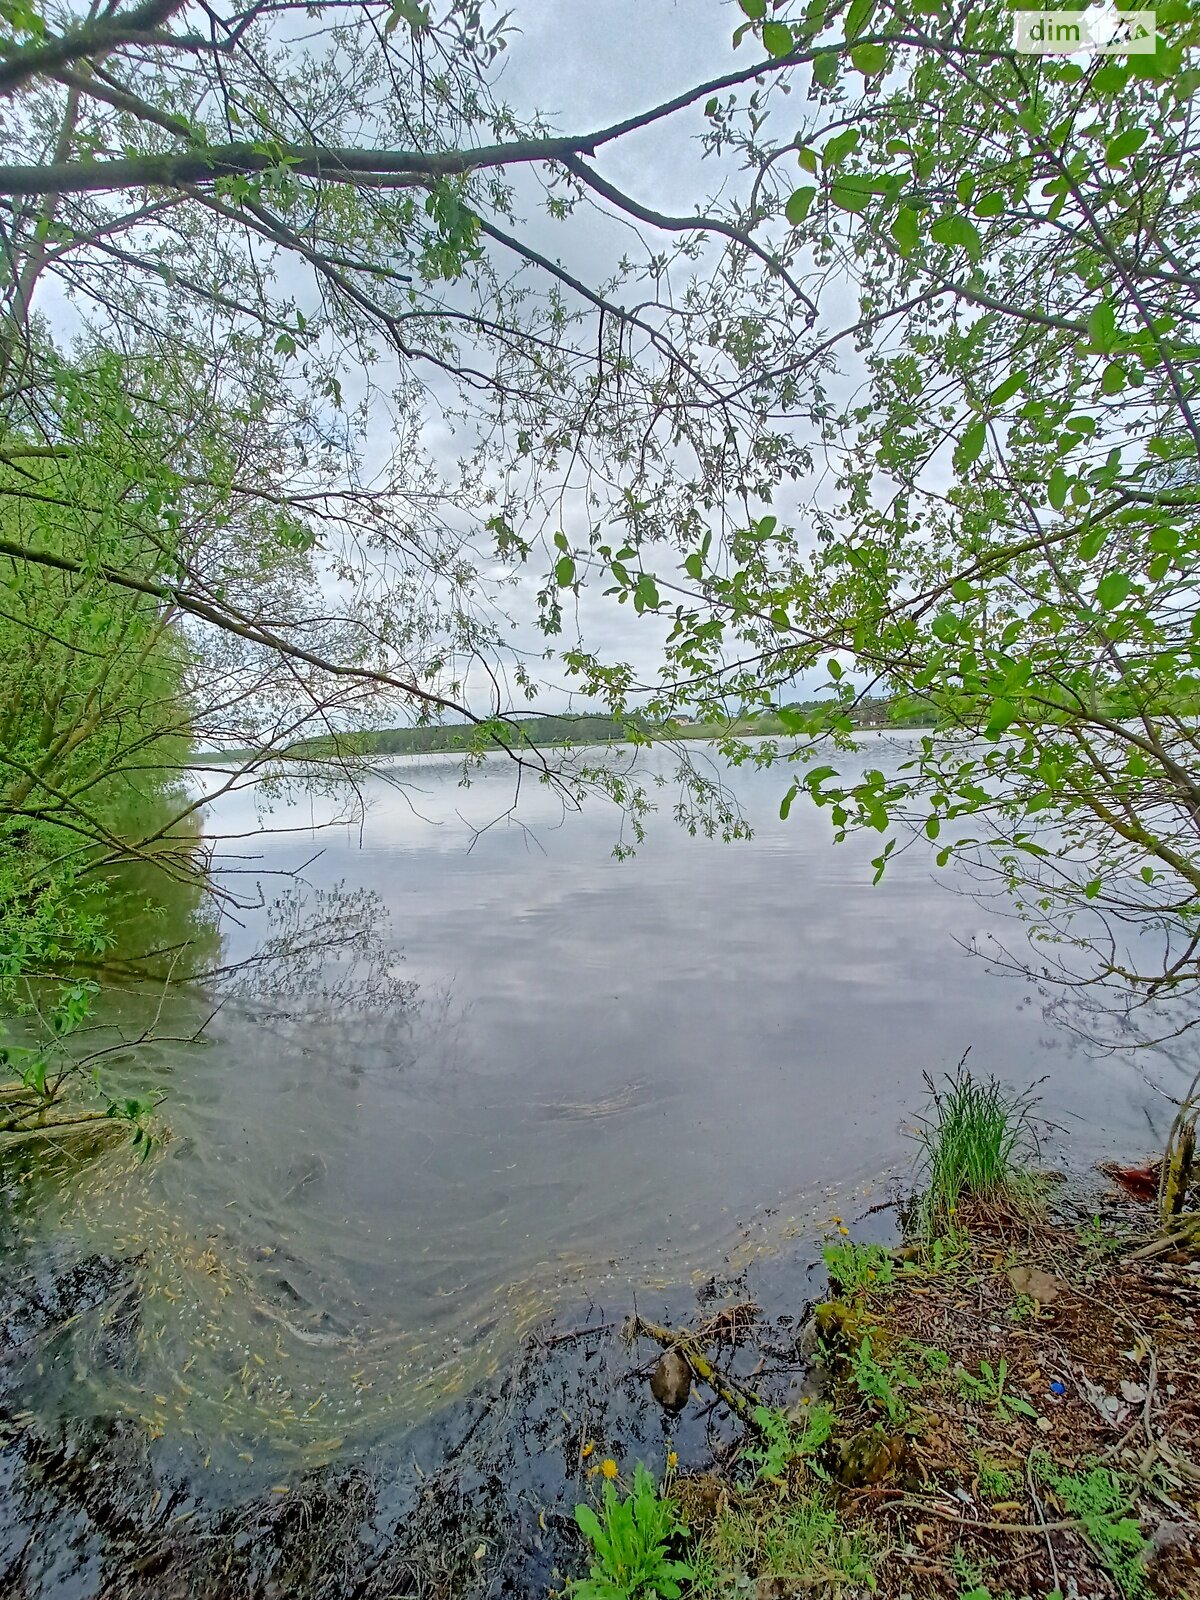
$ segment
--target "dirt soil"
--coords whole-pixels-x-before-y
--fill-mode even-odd
[[[815,1492],[870,1549],[874,1593],[882,1600],[995,1600],[1045,1597],[1192,1600],[1200,1594],[1200,1261],[1194,1248],[1140,1253],[1153,1231],[1153,1208],[1114,1194],[1050,1221],[976,1211],[958,1245],[935,1260],[911,1247],[898,1252],[882,1283],[863,1284],[817,1315],[828,1332],[819,1345],[829,1379],[823,1395],[836,1415],[835,1437],[815,1459],[798,1461],[769,1490],[732,1464],[722,1480],[703,1480],[714,1511],[770,1518]],[[866,1590],[829,1574],[757,1579],[755,1600],[781,1600],[786,1594],[859,1594]],[[891,1388],[895,1412],[865,1391],[854,1366],[864,1338]],[[674,1494],[686,1508],[696,1486],[680,1480]]]

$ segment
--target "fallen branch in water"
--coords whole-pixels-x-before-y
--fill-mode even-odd
[[[88,1111],[60,1116],[53,1119],[14,1127],[0,1127],[0,1151],[34,1139],[51,1139],[83,1133],[116,1132],[121,1124],[103,1111]]]
[[[612,1330],[619,1325],[613,1321],[599,1324],[587,1325],[544,1336],[535,1331],[534,1337],[543,1348],[550,1348]]]
[[[754,1413],[764,1403],[751,1391],[742,1390],[734,1381],[715,1367],[692,1336],[648,1321],[636,1314],[629,1320],[630,1337],[648,1336],[666,1349],[677,1349],[683,1354],[696,1378],[707,1385],[744,1422],[758,1433],[763,1431]]]

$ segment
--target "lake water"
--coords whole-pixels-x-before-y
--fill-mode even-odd
[[[711,1271],[729,1251],[764,1249],[884,1195],[881,1180],[911,1160],[925,1073],[948,1073],[969,1048],[972,1067],[1023,1088],[1041,1077],[1050,1163],[1138,1152],[1166,1128],[1169,1107],[1145,1088],[1140,1065],[1119,1056],[1094,1059],[1046,1021],[1031,983],[996,974],[963,947],[1020,932],[918,848],[897,855],[879,887],[869,881],[877,840],[832,845],[828,819],[800,802],[780,821],[781,773],[740,771],[732,778],[755,832],[735,845],[689,837],[671,822],[670,759],[656,755],[668,780],[646,841],[632,861],[613,859],[620,819],[607,803],[564,814],[552,791],[526,784],[512,818],[513,772],[504,759],[488,760],[466,788],[449,759],[398,759],[364,786],[365,816],[357,824],[322,829],[336,802],[306,797],[261,821],[248,797],[223,800],[205,819],[210,833],[243,835],[223,880],[247,900],[261,880],[265,905],[225,921],[220,965],[253,957],[297,909],[283,872],[303,867],[305,913],[326,916],[303,959],[244,967],[199,1044],[151,1044],[124,1071],[163,1090],[164,1145],[143,1165],[121,1148],[39,1195],[35,1225],[137,1258],[145,1284],[133,1362],[114,1363],[81,1348],[30,1403],[124,1411],[232,1484],[333,1457],[416,1420],[495,1370],[530,1323],[601,1284],[621,1294]],[[393,989],[384,1003],[362,1004],[336,951],[335,913],[352,920],[373,909],[384,918],[374,977]],[[185,1038],[213,1009],[207,991],[168,1000],[158,1030]],[[151,998],[131,990],[118,1007],[126,1031],[146,1025]],[[867,764],[888,766],[905,752],[881,740]]]

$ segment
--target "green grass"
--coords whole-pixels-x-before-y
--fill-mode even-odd
[[[1015,1473],[982,1456],[978,1460],[978,1484],[980,1495],[988,1501],[1012,1501],[1021,1493],[1020,1481]]]
[[[960,1366],[955,1373],[956,1387],[967,1400],[992,1406],[999,1421],[1006,1423],[1016,1415],[1036,1420],[1037,1412],[1029,1401],[1006,1390],[1008,1371],[1006,1358],[1001,1357],[996,1368],[986,1359],[981,1362],[979,1376]]]
[[[694,1556],[694,1577],[688,1600],[716,1600],[721,1597],[754,1593],[755,1583],[775,1577],[812,1593],[831,1595],[872,1586],[875,1551],[864,1536],[848,1533],[836,1512],[814,1495],[728,1510],[707,1529]]]
[[[1012,1093],[993,1078],[977,1080],[961,1065],[940,1089],[930,1077],[925,1078],[931,1094],[931,1114],[920,1125],[924,1187],[918,1210],[918,1223],[927,1239],[954,1233],[959,1225],[959,1213],[968,1202],[1022,1209],[1033,1207],[1037,1191],[1028,1170],[1028,1160],[1036,1152],[1037,1142],[1030,1115],[1031,1096]]]

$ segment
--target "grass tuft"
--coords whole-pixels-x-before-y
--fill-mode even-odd
[[[1035,1203],[1036,1191],[1027,1163],[1038,1147],[1031,1115],[1032,1093],[1015,1094],[993,1078],[978,1080],[965,1069],[965,1058],[941,1088],[926,1074],[932,1109],[920,1126],[925,1186],[917,1211],[920,1230],[928,1240],[953,1234],[960,1225],[962,1209],[968,1205],[1027,1212]]]
[[[724,1596],[755,1592],[810,1592],[833,1596],[873,1587],[877,1550],[863,1534],[847,1532],[836,1511],[818,1497],[800,1496],[783,1500],[769,1500],[727,1510],[707,1532],[695,1556],[695,1576],[690,1593],[694,1600],[720,1600]]]

